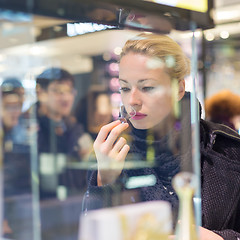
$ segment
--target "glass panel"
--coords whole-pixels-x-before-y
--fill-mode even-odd
[[[34,66],[29,53],[31,45],[34,41],[32,18],[29,14],[17,13],[9,11],[1,11],[1,22],[0,29],[1,33],[0,66],[1,76],[0,80],[1,88],[1,105],[2,137],[1,141],[3,161],[1,172],[2,180],[3,199],[1,215],[2,221],[1,228],[1,236],[10,239],[38,239],[33,237],[38,233],[39,220],[38,207],[38,187],[37,182],[38,174],[36,166],[37,162],[36,139],[36,131],[32,131],[36,121],[34,114],[28,116],[23,114],[35,99],[35,87],[33,79],[31,79],[31,70]],[[23,46],[24,51],[20,51],[20,46]]]
[[[116,120],[121,116],[120,121],[112,123],[106,126],[107,115],[102,123],[95,121],[100,120],[101,112],[107,106],[106,102],[98,105],[103,93],[97,90],[97,84],[94,88],[94,96],[91,90],[90,105],[94,112],[88,115],[88,131],[93,131],[93,122],[99,126],[93,133],[95,137],[98,132],[94,147],[96,155],[91,155],[89,164],[93,171],[89,173],[89,188],[85,195],[83,205],[83,212],[87,217],[89,209],[103,208],[155,200],[167,201],[172,208],[173,230],[178,217],[179,205],[178,198],[172,182],[174,177],[180,172],[197,173],[192,158],[192,147],[194,147],[195,155],[198,150],[192,143],[192,133],[194,137],[197,131],[193,125],[198,121],[198,114],[191,119],[190,105],[197,106],[190,93],[184,94],[184,86],[183,81],[184,77],[190,74],[190,62],[176,43],[170,38],[160,35],[152,35],[148,33],[131,32],[127,31],[121,31],[121,36],[127,34],[130,39],[121,53],[121,57],[116,55],[101,65],[101,69],[105,69],[104,75],[109,79],[104,92],[108,92],[109,98],[112,102],[112,119]],[[120,110],[124,107],[126,107],[121,114]],[[90,214],[94,222],[96,219]],[[122,118],[127,115],[126,120]],[[198,190],[196,185],[194,190]],[[104,124],[105,127],[100,130]],[[95,98],[95,106],[93,100]]]
[[[172,32],[174,26],[165,24],[167,20],[137,11],[123,12],[120,21],[121,29],[94,22],[69,23],[64,20],[46,26],[38,16],[34,16],[29,23],[24,23],[25,32],[21,31],[22,27],[19,20],[13,25],[14,33],[21,33],[26,41],[19,43],[12,41],[12,45],[7,45],[1,50],[2,58],[2,112],[4,139],[7,128],[11,128],[11,144],[5,138],[3,143],[4,201],[4,236],[13,239],[67,239],[83,239],[84,234],[100,234],[97,229],[84,227],[95,209],[103,209],[103,220],[108,208],[133,204],[143,203],[155,200],[160,200],[156,213],[166,212],[159,221],[154,209],[156,205],[140,205],[140,210],[133,210],[132,216],[146,209],[148,215],[136,221],[140,230],[141,221],[157,221],[163,232],[154,233],[154,229],[144,229],[149,234],[174,234],[178,218],[183,206],[179,205],[179,198],[181,183],[189,184],[192,194],[199,191],[198,179],[198,175],[192,155],[197,153],[198,149],[191,139],[198,139],[197,130],[198,112],[191,118],[190,106],[195,110],[196,103],[195,94],[185,93],[184,78],[190,74],[190,55],[196,65],[195,55],[189,52],[183,53],[179,45],[171,39],[179,40]],[[117,215],[123,232],[130,227],[127,222],[129,215]],[[176,174],[188,172],[173,182]],[[190,195],[189,214],[191,214],[192,195]],[[107,222],[102,221],[104,225],[102,229],[106,232]],[[192,44],[189,40],[187,48],[192,49]],[[13,142],[21,136],[21,142]],[[49,24],[53,19],[46,18]],[[166,226],[158,221],[167,222]],[[3,120],[10,114],[9,120]],[[194,80],[195,71],[191,72]],[[13,90],[8,90],[10,84]],[[135,237],[142,232],[136,232]],[[163,35],[168,33],[170,37]]]

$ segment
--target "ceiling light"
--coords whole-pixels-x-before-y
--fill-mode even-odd
[[[240,10],[228,10],[224,11],[224,10],[222,11],[216,11],[214,17],[215,20],[217,21],[221,21],[221,22],[225,21],[229,21],[232,20],[230,21],[236,20],[240,18],[239,11]]]
[[[239,21],[240,19],[240,13],[239,15],[240,9],[240,4],[236,2],[236,4],[228,5],[220,7],[218,7],[212,10],[212,13],[215,24],[225,23],[230,22]]]
[[[220,33],[220,37],[223,39],[227,39],[229,36],[229,32],[227,31],[221,31]]]
[[[114,49],[114,53],[117,55],[120,55],[122,51],[122,48],[121,47],[117,47]]]
[[[116,27],[108,25],[99,24],[95,23],[68,23],[67,26],[67,35],[70,37],[84,34],[93,32],[100,31],[108,29],[116,28]]]
[[[103,57],[104,60],[107,61],[111,60],[111,53],[107,52],[104,52],[102,57]]]
[[[34,46],[30,48],[30,54],[35,55],[44,55],[46,52],[46,48],[43,46]]]
[[[207,41],[213,41],[215,37],[213,33],[211,32],[207,32],[206,34],[205,32],[205,37]]]

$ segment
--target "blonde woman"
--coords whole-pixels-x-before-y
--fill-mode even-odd
[[[170,147],[172,143],[181,143],[181,133],[176,125],[176,115],[174,108],[176,102],[182,100],[185,94],[185,83],[184,78],[190,71],[189,61],[178,44],[169,37],[152,34],[141,34],[133,39],[127,41],[123,49],[119,65],[119,82],[122,101],[130,118],[127,122],[123,123],[119,120],[113,122],[102,127],[94,143],[94,148],[98,164],[98,170],[92,174],[89,185],[89,194],[99,199],[114,192],[114,186],[120,186],[121,191],[126,191],[126,180],[133,176],[155,176],[157,182],[149,187],[144,186],[136,188],[137,198],[133,196],[128,197],[133,202],[137,201],[166,200],[171,202],[172,206],[177,208],[178,199],[171,184],[172,177],[180,170],[179,154]],[[237,133],[228,128],[201,120],[200,125],[200,134],[202,202],[202,219],[201,240],[224,240],[240,239],[240,148],[240,139]],[[137,160],[151,158],[158,165],[152,168],[145,167],[134,169],[124,169],[130,154],[137,153]],[[92,208],[104,207],[112,204],[104,199],[101,204]],[[122,135],[130,129],[132,133],[130,141]],[[109,168],[105,166],[117,166]],[[166,142],[167,147],[163,147]],[[149,131],[151,134],[149,139]]]

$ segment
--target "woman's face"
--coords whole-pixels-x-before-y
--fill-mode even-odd
[[[171,81],[170,77],[166,72],[161,65],[156,63],[156,60],[144,55],[131,52],[121,58],[119,69],[119,79],[122,101],[128,113],[131,113],[133,107],[136,111],[136,115],[130,119],[133,126],[138,129],[146,129],[154,127],[162,121],[172,110],[172,100]]]

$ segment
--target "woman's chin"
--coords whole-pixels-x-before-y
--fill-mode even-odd
[[[147,123],[142,123],[139,121],[135,121],[130,119],[130,121],[132,125],[134,128],[144,130],[145,129],[149,129],[155,126],[152,125],[154,124],[148,124],[150,123],[145,124]]]

